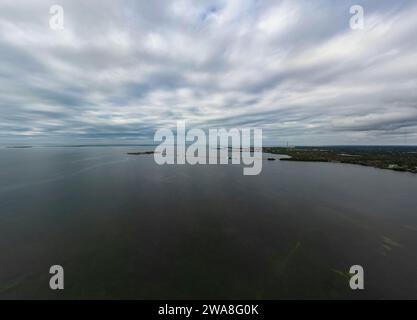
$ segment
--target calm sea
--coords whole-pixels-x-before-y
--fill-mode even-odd
[[[153,155],[129,156],[128,151],[153,150],[153,147],[40,147],[24,149],[0,149],[0,298],[285,298],[417,298],[417,175],[343,164],[264,161],[260,176],[243,176],[241,165],[190,166],[186,165],[160,166],[154,163]],[[62,292],[49,290],[49,267],[56,264],[63,265],[65,272],[65,288]],[[362,265],[365,271],[365,291],[354,291],[349,288],[348,271],[351,265]]]

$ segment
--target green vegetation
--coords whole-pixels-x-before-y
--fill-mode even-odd
[[[299,161],[322,162],[330,162],[354,164],[398,171],[403,171],[417,173],[417,147],[373,146],[336,146],[332,147],[296,147],[292,148],[276,147],[264,147],[263,152],[267,153],[288,155],[290,158],[281,159],[281,161]]]
[[[345,271],[343,271],[336,269],[332,269],[330,270],[343,278],[343,279],[350,280],[351,276],[352,276],[349,272]]]
[[[394,248],[398,248],[402,247],[402,245],[396,241],[386,236],[382,236],[382,243],[381,254],[385,256],[387,256]]]

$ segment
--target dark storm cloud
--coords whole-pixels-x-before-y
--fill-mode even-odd
[[[417,40],[417,4],[413,1],[370,0],[366,1],[267,1],[243,0],[191,1],[187,0],[167,1],[5,1],[0,3],[0,138],[3,143],[29,139],[55,143],[63,139],[121,140],[152,140],[155,129],[163,127],[175,127],[175,120],[186,119],[190,126],[209,127],[261,127],[264,131],[265,143],[272,144],[287,141],[300,144],[353,143],[403,143],[402,132],[407,131],[409,143],[417,143]],[[65,28],[60,32],[49,28],[49,7],[58,3],[64,8]],[[356,4],[362,5],[365,11],[365,29],[352,31],[349,26],[349,8]]]

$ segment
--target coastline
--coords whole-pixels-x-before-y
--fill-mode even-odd
[[[373,149],[361,147],[350,147],[291,147],[263,147],[263,153],[274,154],[283,154],[288,156],[288,158],[282,158],[278,160],[283,161],[310,162],[323,162],[350,164],[358,165],[401,172],[407,172],[417,174],[417,157],[414,152],[398,150],[394,148],[387,148],[387,150]]]

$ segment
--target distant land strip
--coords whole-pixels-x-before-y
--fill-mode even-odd
[[[281,158],[280,160],[283,161],[327,162],[353,164],[397,171],[417,173],[417,147],[397,146],[335,146],[333,147],[263,147],[263,153],[287,155],[291,158]]]

